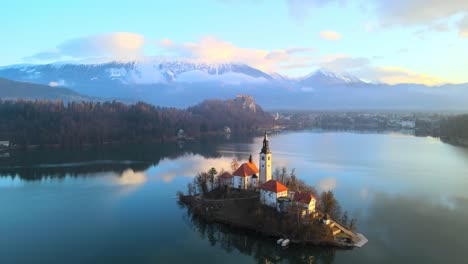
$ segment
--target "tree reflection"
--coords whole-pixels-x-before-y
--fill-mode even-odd
[[[115,146],[111,146],[103,148],[91,148],[75,150],[47,149],[38,149],[26,151],[12,151],[10,157],[0,159],[0,177],[18,177],[24,180],[37,180],[48,178],[83,177],[93,176],[97,173],[102,172],[113,172],[120,176],[126,170],[130,169],[136,172],[147,170],[149,167],[158,165],[162,159],[174,159],[187,154],[201,155],[205,158],[215,158],[222,157],[218,149],[225,140],[223,136],[217,137],[201,138],[184,142],[183,148],[176,142],[169,142],[158,144]],[[238,141],[250,143],[253,141],[252,137],[239,138]]]
[[[184,221],[195,231],[200,234],[201,239],[208,241],[211,246],[218,246],[229,253],[236,251],[246,255],[251,256],[255,259],[257,263],[333,263],[335,258],[336,248],[316,247],[293,245],[286,249],[276,245],[276,238],[260,236],[254,232],[250,232],[234,228],[220,224],[207,222],[202,218],[193,214],[191,208],[185,206],[181,204],[179,205],[185,208],[186,212],[184,216]]]

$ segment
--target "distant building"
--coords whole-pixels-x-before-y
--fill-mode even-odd
[[[253,162],[252,157],[250,154],[249,161],[241,165],[237,170],[233,172],[233,188],[242,189],[246,190],[247,189],[255,189],[258,185],[258,175],[259,171],[256,165]]]
[[[228,186],[232,187],[233,185],[233,175],[228,172],[223,172],[219,177],[220,181],[220,185],[223,186]]]
[[[268,137],[266,131],[265,132],[263,141],[263,145],[260,153],[259,154],[259,164],[260,166],[259,171],[260,175],[259,184],[263,184],[267,182],[272,179],[272,156],[271,152],[269,148],[269,144]]]
[[[10,147],[10,142],[8,141],[0,141],[0,151],[5,151],[9,149]]]
[[[185,133],[183,129],[179,129],[178,134],[177,135],[178,139],[182,139],[185,138]]]
[[[278,182],[274,180],[270,180],[265,183],[261,185],[260,184],[259,190],[260,188],[260,201],[261,203],[272,207],[277,208],[278,201],[278,198],[283,197],[287,197],[288,195],[288,188],[279,182]]]

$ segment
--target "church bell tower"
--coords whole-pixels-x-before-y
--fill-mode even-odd
[[[271,157],[272,155],[269,148],[269,144],[268,137],[266,131],[265,131],[263,143],[263,146],[259,155],[259,166],[260,164],[259,171],[260,176],[259,179],[259,184],[262,184],[272,179],[272,165]]]

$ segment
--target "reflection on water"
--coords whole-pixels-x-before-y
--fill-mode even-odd
[[[221,155],[217,148],[222,143],[227,141],[224,137],[212,137],[194,141],[174,142],[170,142],[162,144],[152,144],[125,146],[117,146],[97,149],[71,150],[32,150],[24,152],[22,151],[13,152],[10,158],[0,158],[0,176],[6,176],[19,177],[25,180],[36,180],[46,177],[52,177],[63,178],[67,176],[72,177],[90,175],[95,173],[111,171],[121,174],[128,169],[135,171],[144,171],[153,166],[157,166],[161,160],[172,159],[189,154],[197,154],[207,158],[219,158]],[[246,142],[252,141],[252,137],[236,138],[237,141]]]
[[[333,263],[335,256],[336,249],[330,248],[319,248],[296,246],[286,248],[282,248],[276,244],[276,238],[266,238],[258,235],[253,232],[249,232],[214,223],[209,223],[199,217],[193,215],[190,209],[181,205],[186,211],[184,218],[185,222],[195,231],[199,234],[202,239],[208,241],[211,247],[218,247],[227,252],[231,252],[235,251],[252,257],[256,263]]]
[[[228,169],[233,158],[245,161],[251,153],[256,157],[263,138],[212,138],[199,141],[186,141],[182,150],[176,142],[160,144],[77,151],[39,150],[12,153],[10,158],[0,160],[0,263],[184,263],[189,262],[220,263],[306,263],[311,260],[315,263],[464,263],[463,253],[467,248],[463,232],[468,229],[468,150],[446,144],[434,139],[399,135],[340,133],[297,132],[271,135],[270,140],[274,166],[286,165],[295,169],[299,177],[323,190],[333,189],[343,208],[358,219],[357,227],[370,241],[361,249],[333,251],[321,248],[290,247],[286,250],[277,249],[273,238],[265,238],[197,220],[177,205],[175,195],[178,190],[184,190],[195,174],[213,167]]]

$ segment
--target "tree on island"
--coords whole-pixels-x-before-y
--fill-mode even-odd
[[[287,171],[287,168],[284,166],[280,168],[276,167],[274,172],[273,175],[273,179],[285,185],[289,189],[293,191],[307,192],[313,195],[318,199],[320,197],[317,197],[318,193],[316,189],[314,187],[307,184],[296,176],[296,173],[294,168],[293,168],[288,175]]]
[[[194,184],[199,192],[203,193],[204,194],[208,193],[208,190],[207,183],[210,176],[207,172],[200,172],[202,173],[198,173],[194,180]]]
[[[210,174],[211,190],[215,189],[214,188],[214,176],[218,173],[216,169],[213,166],[208,172],[209,176]]]

